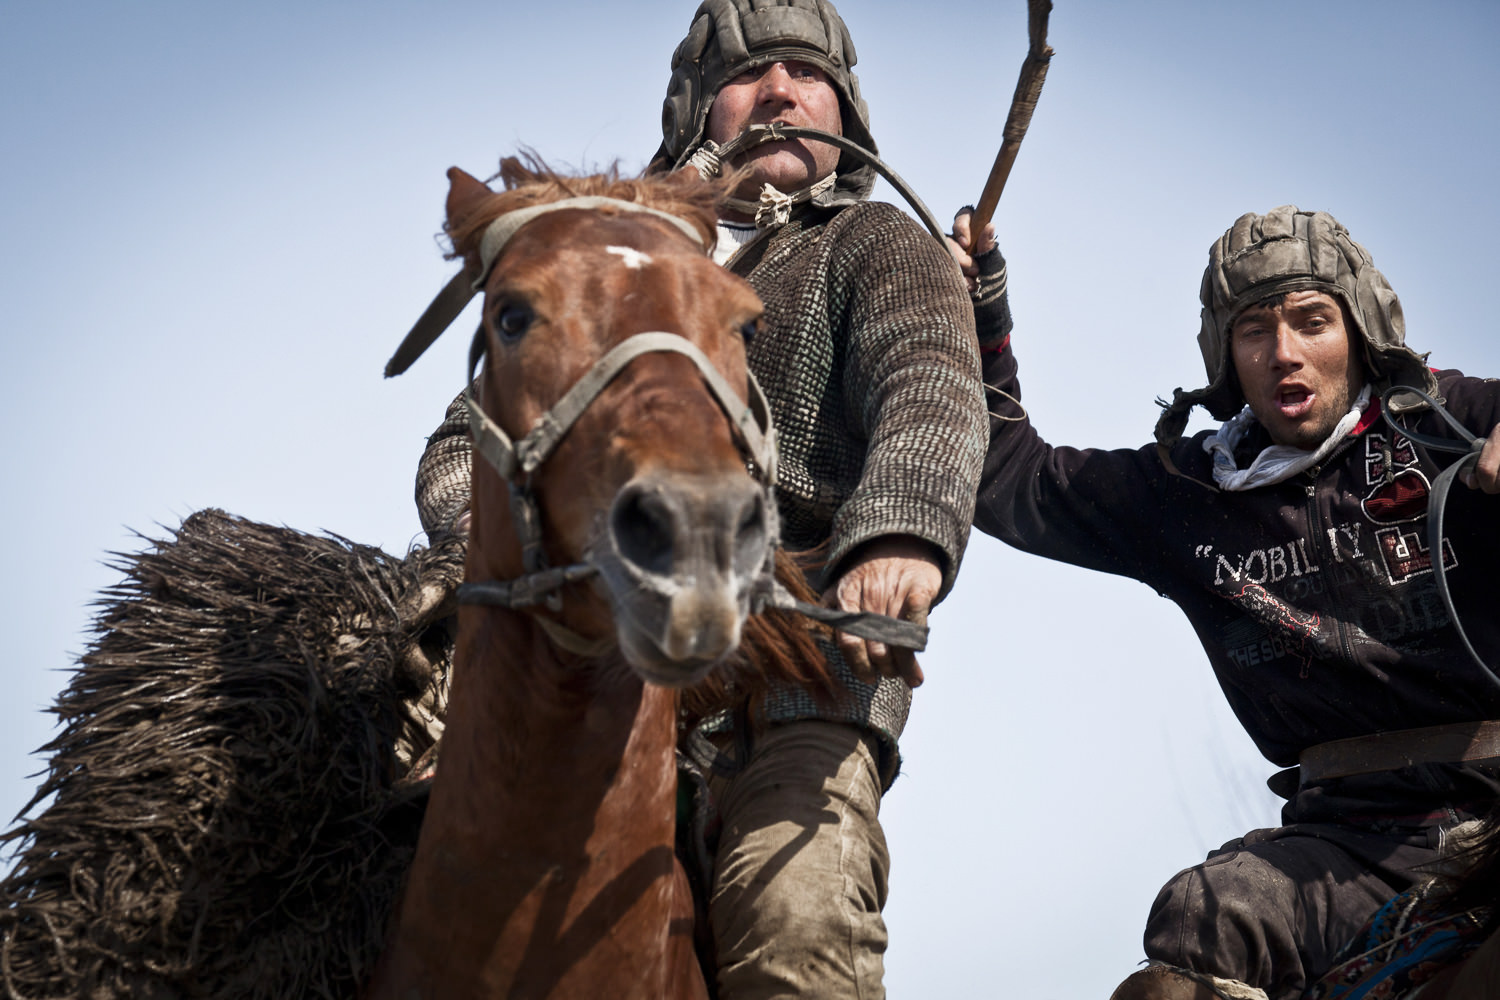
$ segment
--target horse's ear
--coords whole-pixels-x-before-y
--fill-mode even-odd
[[[446,211],[449,229],[455,228],[463,219],[476,210],[479,204],[493,193],[484,183],[457,167],[450,167],[447,173],[450,185],[446,200]]]

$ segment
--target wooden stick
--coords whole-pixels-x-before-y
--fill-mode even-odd
[[[1028,0],[1029,50],[1022,67],[1003,133],[1003,141],[970,222],[971,241],[977,241],[985,226],[990,222],[1030,122],[1045,79],[1049,63],[1054,51],[1046,42],[1047,21],[1052,7],[1051,0]]]

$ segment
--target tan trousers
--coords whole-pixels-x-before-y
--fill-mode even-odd
[[[873,742],[854,727],[819,720],[774,725],[758,739],[748,765],[732,778],[711,777],[710,786],[723,819],[709,913],[717,950],[720,1000],[769,1000],[812,996],[823,1000],[883,1000],[883,956],[888,938],[881,914],[887,895],[889,856],[878,816],[881,793]]]

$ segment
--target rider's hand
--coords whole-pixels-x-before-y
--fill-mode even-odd
[[[952,234],[947,239],[948,249],[960,267],[970,291],[974,291],[979,268],[974,259],[996,247],[997,243],[995,228],[993,222],[987,223],[980,235],[977,246],[973,245],[970,229],[970,221],[974,209],[966,206],[955,215]]]
[[[1488,437],[1482,449],[1475,469],[1461,474],[1466,485],[1491,494],[1500,493],[1500,424],[1497,424]]]
[[[899,535],[877,538],[857,549],[848,568],[823,597],[823,605],[841,610],[879,613],[925,625],[929,609],[941,588],[942,578],[937,551],[930,543],[916,537]],[[900,677],[913,689],[921,684],[924,676],[912,650],[838,633],[839,648],[856,675],[871,682],[878,676]]]

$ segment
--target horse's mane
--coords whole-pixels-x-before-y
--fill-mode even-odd
[[[1443,880],[1450,911],[1460,912],[1477,907],[1487,907],[1489,911],[1488,921],[1491,928],[1500,922],[1500,802],[1497,802],[1475,830],[1464,838],[1453,859],[1459,871]]]
[[[631,202],[679,216],[699,230],[704,246],[712,247],[717,238],[717,205],[737,179],[703,181],[694,169],[621,179],[617,163],[601,173],[582,176],[567,176],[554,171],[533,154],[502,158],[497,174],[488,181],[501,180],[505,189],[494,193],[463,218],[445,223],[445,232],[451,244],[448,258],[462,258],[476,253],[485,230],[493,220],[511,211],[574,197],[601,196]]]
[[[743,706],[753,723],[764,696],[773,684],[789,684],[804,688],[818,703],[833,704],[840,696],[840,690],[829,671],[826,654],[819,647],[818,638],[831,638],[832,631],[793,612],[768,608],[746,620],[739,649],[699,684],[683,692],[681,706],[687,721],[703,718],[720,710]],[[814,604],[819,599],[806,582],[804,559],[777,550],[777,579],[797,598]]]

